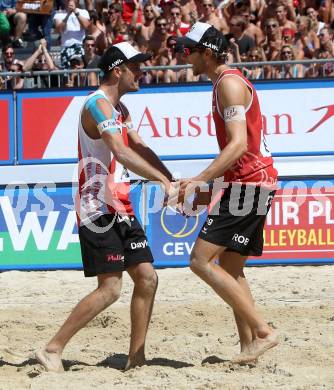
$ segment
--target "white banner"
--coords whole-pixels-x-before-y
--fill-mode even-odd
[[[160,156],[190,157],[199,158],[206,155],[216,154],[218,150],[214,124],[211,113],[211,101],[212,97],[211,86],[206,87],[176,87],[151,89],[124,96],[122,100],[127,106],[131,114],[135,128],[147,144]],[[282,89],[277,89],[281,84],[274,84],[276,89],[269,89],[266,83],[266,89],[259,89],[258,93],[263,117],[263,127],[267,142],[272,153],[295,153],[299,154],[317,152],[334,152],[334,87],[327,88],[297,88],[299,84],[295,83],[296,88]],[[77,126],[80,110],[85,97],[80,96],[72,99],[65,111],[54,131],[43,154],[43,159],[64,159],[77,157]]]

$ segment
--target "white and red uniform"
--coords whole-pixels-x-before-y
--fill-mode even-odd
[[[252,84],[243,76],[239,70],[233,69],[227,69],[221,73],[214,85],[213,90],[212,109],[216,130],[217,140],[220,148],[222,151],[228,142],[223,115],[219,108],[218,100],[219,100],[217,87],[219,83],[224,77],[232,75],[238,78],[246,84],[252,96],[249,106],[245,108],[246,113],[247,135],[247,152],[229,169],[224,172],[224,182],[235,182],[275,188],[277,181],[277,172],[273,165],[273,161],[271,154],[266,145],[262,124],[262,118],[258,98],[255,90]]]
[[[93,139],[88,136],[83,128],[80,119],[78,133],[79,183],[77,204],[76,210],[77,210],[79,226],[95,220],[104,214],[110,214],[117,213],[123,215],[133,215],[134,213],[129,197],[130,185],[129,176],[126,168],[117,161],[108,147],[102,139]],[[125,144],[128,145],[127,127],[122,114],[114,108],[113,114],[113,118],[121,124],[122,134]],[[99,90],[88,96],[83,107],[85,107],[86,102],[97,95],[102,95],[100,97],[108,100],[103,91]]]

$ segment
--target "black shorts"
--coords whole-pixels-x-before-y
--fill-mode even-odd
[[[133,265],[146,262],[153,263],[153,257],[148,244],[147,238],[141,226],[135,216],[123,216],[112,214],[105,214],[90,224],[79,227],[79,236],[84,272],[86,277],[95,276],[99,274],[114,272],[120,272]]]
[[[262,187],[240,184],[232,184],[224,192],[223,196],[208,216],[199,234],[200,238],[206,241],[217,245],[226,247],[230,251],[234,251],[246,256],[261,256],[263,249],[263,232],[266,216],[270,208],[275,192]]]

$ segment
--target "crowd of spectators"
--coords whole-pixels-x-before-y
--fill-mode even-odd
[[[229,63],[255,62],[254,66],[240,67],[245,75],[252,79],[272,79],[312,77],[330,77],[334,75],[334,62],[307,65],[299,64],[287,64],[280,66],[261,66],[257,62],[268,61],[287,61],[309,59],[326,59],[334,57],[334,0],[145,0],[81,0],[54,0],[51,15],[27,14],[18,10],[16,0],[0,0],[0,39],[2,47],[2,59],[0,65],[0,72],[66,69],[93,69],[97,67],[99,57],[109,45],[125,41],[137,46],[139,50],[153,52],[153,58],[145,65],[184,65],[184,57],[173,52],[168,46],[168,37],[184,35],[196,20],[210,23],[225,34],[230,44]],[[142,83],[199,81],[193,74],[191,68],[179,70],[156,70],[143,73]],[[98,78],[96,72],[86,73],[72,73],[61,81],[64,87],[98,85]],[[0,78],[0,88],[15,89],[27,87],[27,80],[19,77]],[[25,60],[15,59],[16,51],[33,41],[35,42],[35,51]],[[56,44],[59,48],[59,57],[57,61],[50,53],[52,46],[52,36],[56,36]]]

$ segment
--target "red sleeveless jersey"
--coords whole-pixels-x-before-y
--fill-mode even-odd
[[[225,171],[223,179],[227,182],[237,182],[262,186],[275,187],[277,180],[277,172],[273,165],[273,160],[270,152],[265,142],[262,124],[262,117],[257,94],[252,84],[243,76],[239,70],[233,69],[227,69],[221,73],[214,85],[213,90],[212,106],[213,118],[215,123],[217,140],[221,151],[227,144],[227,137],[223,115],[219,108],[218,86],[220,82],[224,77],[232,75],[238,78],[245,83],[251,93],[252,97],[249,106],[245,108],[246,113],[247,135],[247,151],[232,167]]]

